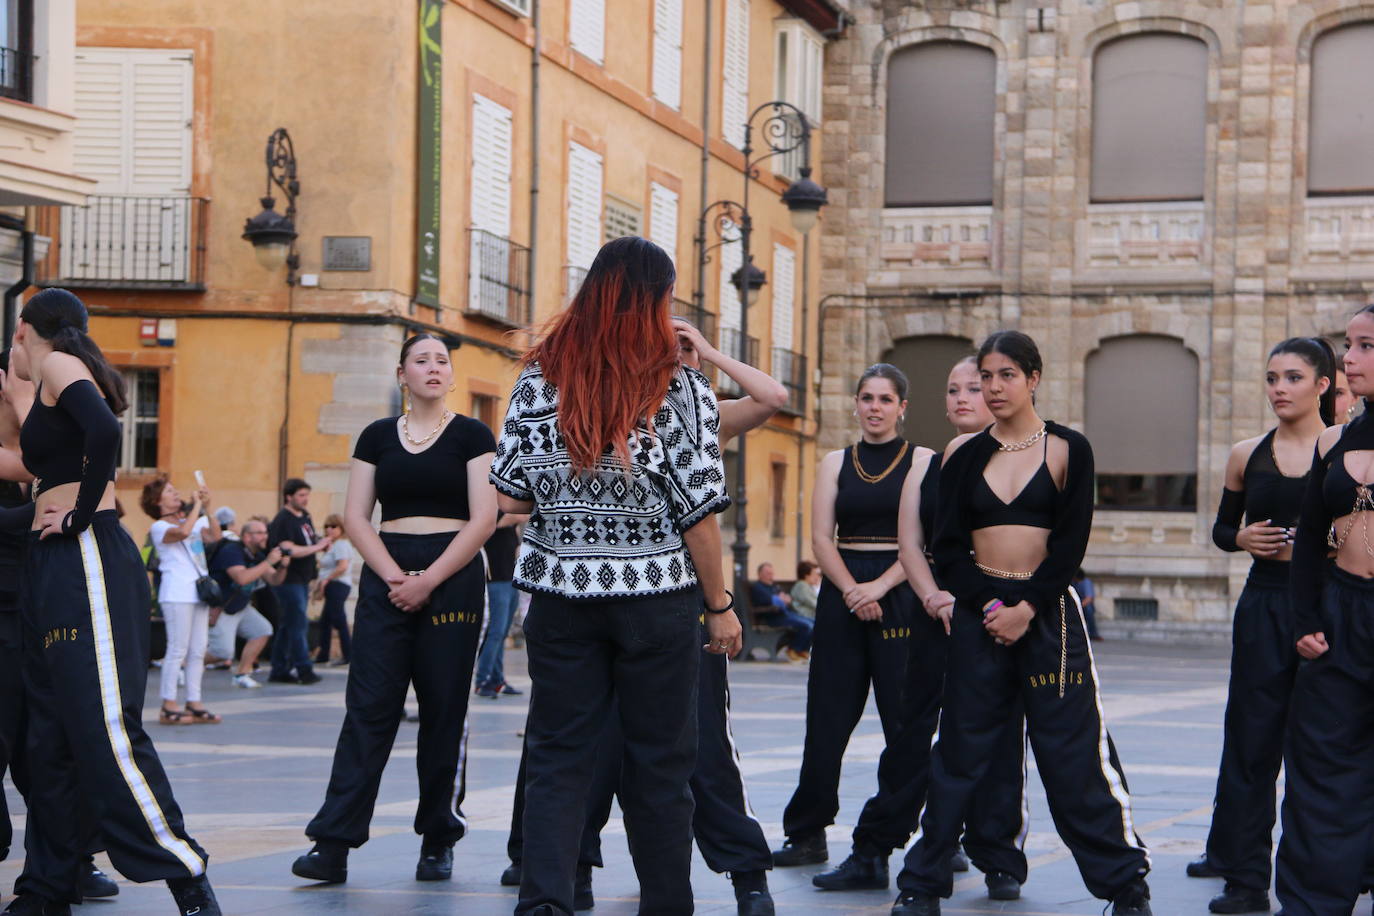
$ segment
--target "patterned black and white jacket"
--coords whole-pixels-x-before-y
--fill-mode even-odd
[[[631,467],[628,474],[609,447],[592,471],[575,473],[557,427],[558,390],[544,378],[538,364],[529,364],[515,381],[489,479],[499,491],[517,500],[535,502],[516,564],[514,584],[523,590],[546,592],[566,598],[601,600],[655,595],[692,587],[697,577],[681,535],[711,512],[722,512],[729,504],[719,443],[719,408],[706,376],[685,366],[674,374],[664,401],[652,420],[653,431],[642,425],[630,436]]]

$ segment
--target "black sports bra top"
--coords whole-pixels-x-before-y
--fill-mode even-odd
[[[1275,527],[1291,527],[1296,525],[1310,470],[1301,477],[1285,476],[1276,464],[1273,449],[1274,430],[1270,430],[1251,453],[1243,473],[1245,516],[1247,524],[1270,519]]]
[[[1344,460],[1344,450],[1332,457],[1330,468],[1322,483],[1322,494],[1323,500],[1333,520],[1351,514],[1355,508],[1358,495],[1357,491],[1361,484],[1352,477],[1346,467]]]
[[[929,554],[929,546],[934,537],[935,518],[938,495],[940,467],[943,455],[937,451],[930,459],[929,465],[920,485],[920,501],[918,515],[922,531],[923,540]]]
[[[835,512],[838,539],[883,542],[896,542],[901,490],[912,462],[913,450],[907,441],[899,437],[877,446],[862,441],[844,450],[838,476]],[[861,479],[854,466],[855,458],[869,476],[884,475],[875,484]]]
[[[1019,525],[1053,530],[1055,518],[1055,506],[1059,493],[1047,464],[1048,436],[1045,436],[1041,464],[1029,480],[1009,503],[1002,500],[994,493],[982,472],[978,473],[968,500],[969,529],[974,530],[1003,525]]]
[[[81,397],[87,388],[99,398],[98,390],[90,381],[82,380],[68,385],[61,393],[55,406],[44,405],[39,387],[30,410],[21,428],[20,441],[23,463],[36,478],[35,497],[56,486],[82,481],[86,456],[84,450],[86,432],[69,410],[64,409],[64,402]],[[112,466],[108,479],[113,481],[116,475]]]

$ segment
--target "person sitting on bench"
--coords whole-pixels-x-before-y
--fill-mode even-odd
[[[809,658],[814,622],[791,609],[791,598],[775,580],[773,564],[765,562],[759,565],[757,572],[758,578],[750,586],[750,601],[756,621],[761,624],[786,629],[790,634],[787,654],[790,661],[803,661]]]

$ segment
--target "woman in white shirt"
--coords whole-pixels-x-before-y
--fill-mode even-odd
[[[332,513],[324,521],[324,533],[331,541],[331,546],[322,554],[319,565],[319,574],[314,587],[315,597],[324,601],[319,628],[320,641],[315,663],[321,665],[329,662],[332,645],[332,632],[337,631],[339,635],[341,656],[336,664],[347,665],[351,655],[351,640],[345,605],[352,588],[352,562],[354,553],[345,535],[342,517]]]
[[[142,489],[141,507],[154,520],[149,535],[157,553],[160,576],[158,599],[165,625],[167,646],[161,669],[161,707],[159,722],[166,725],[219,724],[223,718],[207,710],[201,701],[201,688],[208,637],[210,607],[200,601],[195,582],[208,571],[206,545],[220,540],[222,529],[210,509],[210,493],[204,486],[196,490],[189,508],[184,507],[180,492],[161,474]],[[178,674],[185,663],[186,706],[178,708]]]

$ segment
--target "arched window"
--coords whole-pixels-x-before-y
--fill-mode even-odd
[[[991,49],[963,42],[934,41],[903,48],[892,55],[888,66],[885,206],[892,207],[991,205],[993,198],[993,172],[996,59]]]
[[[976,353],[973,342],[965,338],[950,336],[921,336],[899,339],[881,360],[894,364],[906,374],[910,383],[906,420],[903,426],[904,436],[913,443],[941,451],[957,433],[945,417],[945,387],[950,369],[961,359]]]
[[[1196,508],[1199,378],[1198,358],[1177,339],[1152,335],[1132,335],[1107,339],[1087,358],[1085,378],[1086,434],[1093,446],[1097,475],[1097,503],[1100,507],[1187,510]]]
[[[1094,57],[1091,198],[1096,202],[1202,200],[1205,177],[1205,145],[1208,48],[1202,40],[1178,34],[1149,32],[1116,39],[1101,46]]]
[[[1361,22],[1328,31],[1317,38],[1312,51],[1308,188],[1310,195],[1368,194],[1374,192],[1374,96],[1370,90],[1374,83],[1374,22]]]

